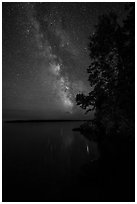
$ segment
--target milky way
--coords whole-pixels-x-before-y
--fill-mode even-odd
[[[61,117],[65,118],[66,115],[74,117],[74,113],[79,119],[79,113],[83,114],[81,109],[76,106],[75,98],[77,93],[82,92],[87,93],[89,90],[88,76],[86,70],[90,63],[88,48],[89,39],[87,38],[94,32],[94,26],[97,22],[98,15],[109,11],[113,8],[122,17],[123,4],[116,4],[76,3],[18,3],[3,3],[3,109],[12,112],[23,111],[24,117],[26,113],[32,117],[32,111],[36,118],[37,117],[56,118]]]
[[[42,20],[44,22],[42,26],[35,16],[35,11],[34,6],[31,5],[29,12],[28,12],[30,23],[29,29],[27,31],[30,36],[32,32],[32,38],[34,38],[34,42],[32,43],[36,43],[37,47],[38,55],[42,57],[42,61],[44,59],[48,60],[48,68],[50,72],[54,75],[54,80],[52,81],[53,85],[51,88],[54,92],[55,91],[54,95],[56,99],[57,95],[59,100],[56,103],[61,102],[63,106],[68,112],[72,113],[75,101],[75,94],[79,92],[78,91],[82,92],[86,90],[86,88],[82,82],[81,80],[81,86],[79,86],[79,80],[77,85],[77,81],[75,81],[75,86],[73,86],[74,84],[69,77],[66,70],[65,74],[64,75],[63,71],[69,67],[67,65],[65,68],[65,60],[61,54],[60,53],[65,51],[68,55],[68,59],[70,54],[74,57],[78,55],[78,49],[74,45],[66,31],[62,28],[62,18],[55,18],[55,14],[50,13],[49,15],[44,15]],[[53,41],[51,42],[51,37]],[[58,52],[56,51],[58,48]],[[76,88],[76,84],[77,86],[78,88]],[[47,69],[47,67],[44,68]],[[53,43],[54,40],[54,45]]]

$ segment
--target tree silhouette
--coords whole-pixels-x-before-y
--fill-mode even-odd
[[[134,3],[130,3],[128,7],[128,14],[127,18],[124,22],[124,26],[120,26],[117,19],[117,16],[112,12],[106,15],[100,16],[98,24],[95,27],[95,31],[90,37],[89,49],[90,53],[91,63],[87,70],[89,75],[89,79],[91,90],[88,95],[81,94],[77,94],[76,99],[77,105],[79,105],[84,109],[86,109],[86,113],[90,111],[95,110],[95,116],[93,122],[97,127],[102,129],[102,126],[105,130],[106,134],[124,133],[128,131],[133,134],[132,130],[134,129],[134,113],[135,77],[134,79],[135,71],[134,69],[135,61],[135,12]]]

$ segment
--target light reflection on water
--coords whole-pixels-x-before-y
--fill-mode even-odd
[[[46,123],[19,123],[3,124],[3,164],[4,172],[3,181],[9,186],[8,182],[12,179],[20,185],[20,184],[28,181],[34,183],[34,185],[38,185],[45,182],[48,183],[48,189],[54,185],[54,189],[55,188],[58,189],[58,184],[55,186],[55,182],[60,184],[61,181],[67,181],[79,174],[82,174],[82,166],[87,163],[97,159],[99,156],[98,146],[96,142],[87,140],[84,136],[77,132],[72,131],[72,129],[78,127],[82,123],[74,122],[50,122]]]
[[[5,145],[6,155],[10,157],[10,160],[16,161],[20,155],[20,160],[26,161],[25,159],[32,161],[36,161],[42,158],[45,167],[52,168],[54,171],[61,167],[62,168],[67,167],[65,168],[70,168],[77,169],[82,165],[87,162],[91,160],[97,159],[99,155],[97,143],[93,141],[89,141],[82,135],[78,132],[71,131],[75,127],[79,127],[80,123],[76,122],[56,122],[52,123],[41,123],[37,124],[33,123],[25,124],[27,123],[17,124],[5,124],[3,130],[3,138],[6,143]]]

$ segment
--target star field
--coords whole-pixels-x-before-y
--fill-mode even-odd
[[[3,106],[5,117],[17,117],[52,118],[79,117],[80,113],[82,118],[82,111],[76,106],[75,97],[78,92],[88,92],[89,87],[86,70],[90,62],[88,54],[88,36],[94,32],[94,26],[97,22],[98,15],[100,15],[113,9],[120,17],[119,20],[120,22],[125,16],[123,3],[66,3],[28,3],[16,2],[18,3],[3,3]]]

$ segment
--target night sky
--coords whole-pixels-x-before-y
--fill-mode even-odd
[[[94,26],[97,22],[98,16],[111,10],[115,11],[119,17],[119,22],[121,23],[126,14],[124,10],[124,3],[27,3],[20,3],[2,3],[2,10],[3,14],[2,23],[2,38],[3,86],[3,119],[78,119],[85,119],[84,112],[76,104],[75,97],[78,92],[88,93],[89,89],[88,76],[86,72],[87,67],[90,65],[89,53],[87,48],[89,42],[88,38],[94,31]]]

